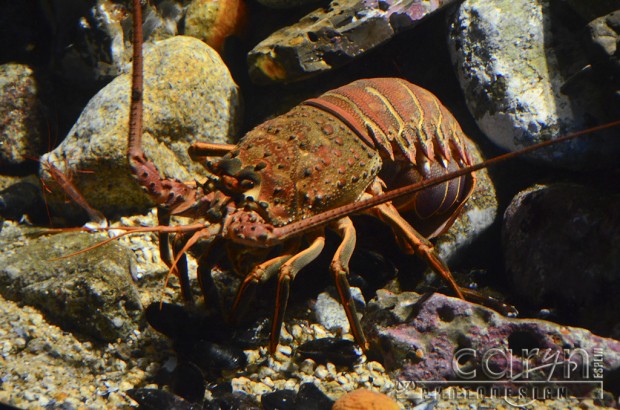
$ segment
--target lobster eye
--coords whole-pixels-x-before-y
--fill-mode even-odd
[[[236,176],[239,182],[239,185],[242,189],[247,190],[251,189],[258,185],[260,181],[259,175],[252,169],[246,168],[238,173]]]
[[[247,179],[245,179],[240,181],[240,186],[245,189],[250,189],[254,187],[255,186],[255,182],[253,180]]]

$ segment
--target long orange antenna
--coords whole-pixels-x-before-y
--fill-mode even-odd
[[[122,229],[127,231],[116,236],[109,238],[89,247],[70,254],[51,259],[48,261],[55,261],[75,256],[84,253],[102,246],[112,241],[133,233],[162,232],[177,233],[197,231],[206,228],[208,225],[201,223],[181,226],[165,226],[143,227],[116,227],[92,229],[83,227],[66,229],[59,229],[58,232],[63,232],[72,231],[70,232],[81,231],[89,232],[98,231],[106,231]],[[56,231],[53,229],[45,231],[48,233]]]

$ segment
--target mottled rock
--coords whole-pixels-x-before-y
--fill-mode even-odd
[[[188,145],[195,141],[224,142],[230,143],[237,132],[240,114],[240,103],[238,89],[218,54],[199,40],[189,37],[179,36],[161,42],[145,53],[145,86],[143,147],[147,156],[155,163],[162,175],[187,181],[205,175],[201,166],[191,161],[187,153]],[[59,147],[42,158],[43,162],[49,161],[71,178],[74,184],[92,206],[107,214],[144,210],[152,203],[132,177],[126,158],[130,89],[130,74],[125,74],[118,77],[96,95],[88,104],[67,137]],[[55,185],[42,166],[41,176],[48,185]],[[51,198],[53,205],[60,205],[60,194]]]
[[[620,306],[617,296],[620,288],[620,195],[602,191],[598,189],[574,184],[555,184],[546,186],[535,186],[520,193],[515,197],[505,212],[502,239],[507,271],[515,291],[521,299],[539,307],[551,307],[565,310],[570,317],[575,318],[581,323],[609,329],[615,324],[619,324],[617,313]]]
[[[602,87],[584,85],[566,95],[562,86],[588,63],[581,41],[581,31],[569,28],[559,14],[561,6],[553,8],[549,0],[531,0],[520,2],[505,0],[475,0],[462,3],[451,25],[450,50],[470,110],[482,131],[495,143],[504,149],[513,150],[572,131],[585,129],[595,121],[605,122],[607,109],[601,97]],[[557,165],[570,167],[611,165],[620,151],[620,143],[611,137],[603,143],[598,139],[581,139],[547,150],[536,151],[532,157]]]
[[[341,331],[345,333],[350,333],[350,326],[344,309],[339,299],[336,289],[330,286],[330,292],[323,292],[319,294],[316,302],[313,307],[317,322],[329,330],[333,332]],[[356,304],[356,308],[362,311],[365,306],[364,298],[359,288],[351,288],[351,294]]]
[[[24,246],[7,251],[0,255],[0,292],[5,298],[17,300],[40,309],[49,319],[65,329],[74,329],[102,341],[111,341],[121,338],[127,338],[138,326],[138,321],[141,311],[141,305],[131,277],[135,262],[133,254],[126,247],[114,242],[79,255],[59,260],[52,259],[68,255],[100,242],[105,238],[99,235],[83,233],[66,233],[34,239]],[[7,245],[5,236],[2,248]]]
[[[503,317],[494,311],[479,305],[436,293],[424,298],[410,291],[397,295],[385,290],[379,290],[376,299],[370,302],[362,323],[371,344],[371,349],[383,357],[387,370],[393,370],[397,379],[408,381],[431,381],[468,380],[475,373],[478,380],[502,380],[506,382],[514,375],[513,381],[544,380],[548,377],[556,384],[564,380],[579,380],[585,370],[589,369],[587,380],[603,380],[603,374],[620,369],[620,341],[599,337],[584,329],[568,327],[537,319],[515,319]],[[593,373],[595,367],[602,370]],[[555,360],[558,366],[552,367]]]
[[[2,121],[0,125],[0,169],[19,166],[27,161],[38,158],[47,148],[47,134],[45,126],[45,109],[40,97],[41,92],[40,85],[33,70],[25,65],[12,63],[0,65],[0,117]]]
[[[246,22],[246,10],[244,0],[220,0],[216,1],[208,0],[194,0],[189,6],[186,13],[184,23],[184,34],[190,36],[198,38],[221,53],[226,38],[233,35],[240,33]]]
[[[305,16],[296,24],[277,31],[254,47],[247,56],[250,75],[255,83],[291,82],[337,68],[387,41],[400,32],[414,27],[424,18],[447,5],[453,3],[453,0],[441,0],[433,2],[414,0],[399,2],[372,0],[346,0],[331,2],[329,9],[319,9]]]

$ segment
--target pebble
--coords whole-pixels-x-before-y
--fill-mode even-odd
[[[309,359],[305,359],[301,364],[299,368],[300,371],[306,374],[313,374],[315,370],[316,366],[316,362],[313,361],[315,360]]]
[[[292,348],[290,346],[280,345],[278,347],[278,352],[284,355],[285,356],[291,356],[292,352]]]
[[[303,336],[304,335],[302,327],[297,324],[295,324],[292,326],[291,333],[292,335],[295,340],[299,343]]]
[[[315,369],[314,374],[318,379],[322,380],[326,379],[329,374],[329,373],[325,366],[324,365],[320,365]]]
[[[271,377],[266,376],[268,377],[262,377],[261,380],[263,384],[264,384],[272,390],[275,385],[275,384],[271,378]]]

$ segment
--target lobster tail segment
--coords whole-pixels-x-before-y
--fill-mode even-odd
[[[462,131],[454,118],[432,93],[402,79],[386,78],[376,78],[359,80],[350,84],[328,92],[316,98],[305,101],[304,104],[315,106],[332,114],[344,122],[366,143],[380,152],[382,157],[395,161],[403,158],[417,165],[420,152],[430,161],[439,161],[446,164],[455,159],[463,163],[469,163],[459,137]],[[455,154],[460,157],[454,159]]]

